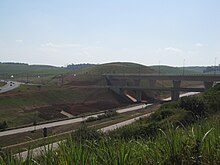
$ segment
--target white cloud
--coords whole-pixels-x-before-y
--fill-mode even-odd
[[[23,40],[19,39],[14,41],[18,43],[23,43]]]
[[[167,48],[159,49],[160,53],[161,51],[166,52],[171,52],[180,53],[183,51],[181,49],[172,47],[165,47]]]
[[[196,43],[195,46],[198,47],[202,47],[205,46],[201,43]]]
[[[82,45],[78,44],[74,44],[70,43],[66,44],[55,44],[51,42],[47,42],[47,43],[40,45],[43,47],[59,48],[75,48],[82,47]]]

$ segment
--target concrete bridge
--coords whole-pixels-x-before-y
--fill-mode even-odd
[[[136,92],[136,97],[138,101],[141,101],[142,93],[142,91],[149,91],[149,93],[153,98],[154,96],[154,91],[170,91],[172,100],[177,100],[179,99],[179,95],[181,91],[188,92],[203,92],[207,90],[213,86],[214,82],[220,81],[220,75],[208,75],[204,74],[196,75],[172,75],[164,74],[166,75],[154,74],[107,74],[105,75],[107,82],[107,83],[110,87],[110,89],[117,93],[122,95],[124,90],[128,89],[133,90]],[[181,81],[198,81],[203,82],[204,86],[205,87],[199,88],[187,88],[181,87]],[[168,80],[172,82],[172,87],[156,87],[156,81],[160,81],[163,80]],[[149,86],[145,87],[140,86],[140,82],[143,80],[148,80],[148,85]],[[133,84],[134,85],[129,85],[127,81],[131,82],[132,80]]]

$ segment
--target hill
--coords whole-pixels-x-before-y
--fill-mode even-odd
[[[185,68],[188,70],[194,72],[201,73],[201,74],[205,72],[203,71],[207,68],[204,66],[189,66]]]
[[[184,74],[182,73],[187,74],[216,74],[214,73],[219,74],[220,72],[220,67],[218,66],[215,67],[211,66],[187,66],[183,68],[184,67],[175,67],[162,65],[158,66],[160,65],[157,65],[153,66],[149,66],[153,69],[157,71],[157,73],[166,74]]]
[[[0,75],[12,75],[33,74],[54,74],[63,72],[66,69],[64,68],[58,67],[46,65],[31,65],[23,63],[0,63]]]
[[[201,72],[197,71],[199,70],[193,69],[193,67],[190,68],[186,67],[182,68],[184,67],[174,67],[162,65],[158,66],[160,65],[154,65],[156,66],[151,66],[149,67],[157,71],[158,74],[160,72],[162,74],[197,74]]]
[[[155,73],[157,72],[153,69],[144,65],[134,63],[124,62],[115,62],[113,63],[109,63],[96,65],[78,70],[76,73],[81,74],[100,74],[98,75],[105,74],[121,74],[125,73],[136,74],[142,73],[143,74],[148,74]]]
[[[64,80],[64,84],[68,85],[69,86],[75,85],[80,86],[93,85],[107,85],[106,82],[104,74],[148,74],[152,74],[156,73],[156,71],[147,66],[142,65],[134,63],[122,62],[113,62],[115,63],[110,63],[95,65],[77,70],[72,74],[69,74],[65,76]]]

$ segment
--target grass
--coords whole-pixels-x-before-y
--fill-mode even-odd
[[[142,65],[134,63],[124,62],[117,62],[115,63],[111,63],[96,65],[88,68],[84,68],[82,69],[77,71],[76,73],[81,74],[93,74],[97,75],[104,74],[109,74],[130,73],[130,74],[134,73],[138,74],[139,73],[145,74],[143,73],[155,73],[155,70],[154,70],[149,67]]]
[[[70,102],[73,100],[78,100],[80,99],[80,95],[78,92],[67,89],[56,88],[46,89],[47,87],[41,87],[44,88],[44,89],[38,91],[36,90],[32,90],[27,87],[25,89],[22,87],[18,90],[18,91],[17,95],[13,96],[14,95],[10,96],[10,94],[7,96],[0,96],[1,98],[0,103],[1,107],[18,107],[31,106],[35,106],[46,105],[54,103],[65,103]],[[19,90],[26,91],[24,90],[28,90],[28,92],[23,92],[19,91]]]
[[[26,76],[28,74],[32,75],[33,74],[37,75],[41,74],[45,75],[50,74],[57,74],[61,73],[66,72],[66,69],[58,67],[51,66],[47,65],[33,65],[14,63],[0,63],[0,71],[1,69],[0,75],[3,76],[9,76],[14,75],[20,76],[24,75]]]
[[[4,86],[5,85],[7,84],[4,82],[0,82],[0,87]]]
[[[41,121],[43,120],[36,111],[31,110],[38,107],[45,106],[46,106],[54,104],[59,104],[70,103],[80,101],[82,100],[84,96],[76,90],[72,90],[54,87],[48,86],[42,86],[40,90],[37,86],[30,86],[22,85],[22,86],[14,91],[8,93],[0,96],[0,121],[7,121],[10,127],[16,126],[19,125],[28,124],[34,120],[32,119],[36,119],[37,121]]]
[[[92,127],[93,128],[98,129],[130,119],[134,117],[140,116],[144,114],[148,113],[154,110],[159,106],[157,104],[156,106],[148,107],[147,109],[143,110],[127,112],[128,113],[119,114],[103,118],[99,120],[96,120],[88,122],[86,121],[82,123],[77,123],[61,126],[50,128],[48,128],[48,136],[52,136],[53,137],[49,139],[52,141],[57,141],[61,139],[66,139],[66,136],[73,130],[80,128],[80,126],[85,125],[90,128]],[[28,148],[32,143],[32,140],[37,140],[33,142],[35,143],[38,141],[37,138],[42,138],[42,130],[37,130],[33,132],[28,132],[19,134],[11,135],[3,137],[0,137],[0,146],[3,147],[9,146],[13,145],[10,148],[10,150],[15,151],[19,149],[17,148]],[[60,137],[60,134],[64,135],[63,132],[67,132],[65,135]],[[25,145],[21,143],[27,142]],[[19,143],[20,143],[22,144],[20,146]],[[32,144],[36,146],[38,145]]]
[[[59,144],[59,149],[53,152],[51,149],[40,157],[36,158],[29,157],[25,164],[46,164],[50,165],[75,164],[107,164],[133,164],[186,164],[220,164],[220,154],[219,150],[220,146],[219,137],[220,133],[219,124],[220,124],[218,118],[209,118],[203,123],[198,123],[189,127],[177,128],[173,128],[171,125],[166,131],[161,129],[155,138],[143,139],[144,138],[127,140],[125,139],[117,139],[101,135],[102,134],[91,134],[88,136],[83,136],[81,133],[81,137],[88,138],[81,141],[70,137],[67,143],[63,143]],[[1,162],[3,165],[7,163],[10,164],[18,164],[23,163],[15,160],[10,155],[6,155]],[[92,138],[96,137],[95,140]]]
[[[216,165],[220,163],[220,143],[219,139],[220,133],[220,126],[219,115],[210,117],[205,120],[187,127],[179,127],[175,128],[171,125],[165,130],[159,129],[157,136],[150,138],[127,139],[121,138],[116,138],[109,136],[105,136],[99,133],[95,133],[92,129],[86,131],[86,136],[83,135],[84,131],[82,129],[80,134],[76,133],[78,137],[69,137],[67,142],[59,144],[59,149],[55,151],[50,150],[41,156],[36,158],[29,157],[24,164],[49,164],[47,165],[77,164],[120,164],[161,164],[212,164]],[[18,164],[23,163],[18,160],[14,160],[12,156],[5,154],[0,161],[3,164]],[[78,140],[79,134],[81,138]]]
[[[160,73],[163,74],[179,74],[179,75],[183,74],[183,68],[181,67],[174,67],[162,65],[159,66],[155,65],[156,66],[151,66],[149,67],[157,71],[158,74],[160,69]],[[184,69],[184,74],[196,74],[201,73],[196,70],[190,69],[192,68],[188,69],[186,66]]]

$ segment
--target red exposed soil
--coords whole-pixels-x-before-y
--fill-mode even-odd
[[[50,106],[42,107],[34,109],[34,111],[36,111],[40,112],[40,117],[45,119],[48,120],[57,118],[61,118],[65,117],[60,113],[62,110],[73,115],[77,115],[81,114],[86,113],[96,112],[109,109],[113,109],[119,107],[125,106],[127,104],[115,103],[117,102],[102,101],[98,101],[96,102],[79,103],[73,104],[58,104]]]

